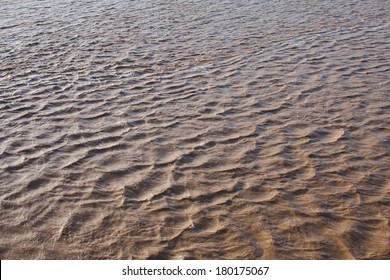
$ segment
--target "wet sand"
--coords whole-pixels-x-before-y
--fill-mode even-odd
[[[384,259],[390,259],[390,1],[297,1],[232,1],[67,1],[6,1],[0,8],[0,259]]]

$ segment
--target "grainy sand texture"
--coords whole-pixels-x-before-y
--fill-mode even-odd
[[[390,0],[329,0],[218,0],[169,1],[155,0],[95,0],[85,1],[55,0],[2,0],[0,6],[0,259],[390,259]]]

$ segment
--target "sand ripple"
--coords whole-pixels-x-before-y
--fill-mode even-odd
[[[37,259],[90,259],[101,258],[124,259],[367,259],[390,258],[390,7],[388,1],[234,1],[230,0],[216,1],[40,1],[2,1],[0,21],[0,202],[0,259],[18,258]]]

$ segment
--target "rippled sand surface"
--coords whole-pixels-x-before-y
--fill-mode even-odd
[[[249,1],[136,1],[2,0],[0,10],[0,256],[4,259],[96,259],[365,259],[390,258],[390,3],[382,0],[364,1],[345,0],[327,1],[269,0]]]

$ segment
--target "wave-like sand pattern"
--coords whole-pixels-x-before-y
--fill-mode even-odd
[[[377,259],[390,258],[390,6],[386,1],[233,1],[229,0],[217,1],[38,1],[2,1],[0,23],[0,193],[0,259],[256,259]]]

